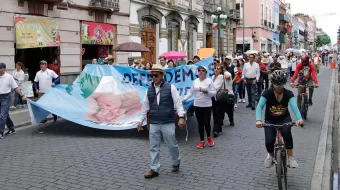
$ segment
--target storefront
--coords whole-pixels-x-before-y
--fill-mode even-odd
[[[114,45],[116,45],[116,32],[115,25],[83,21],[81,22],[82,36],[82,65],[83,67],[87,64],[91,63],[93,59],[97,59],[99,63],[103,63],[102,62],[109,54],[113,54],[112,50]]]
[[[21,61],[25,65],[25,69],[29,75],[29,80],[34,80],[36,72],[40,70],[39,62],[42,60],[46,60],[48,63],[52,63],[52,61],[56,59],[59,64],[60,46],[60,28],[59,19],[53,18],[44,17],[28,16],[16,16],[14,19],[16,31],[15,54],[15,62]]]
[[[243,38],[239,37],[237,37],[236,42],[236,52],[238,53],[242,53],[243,49]],[[252,49],[252,39],[248,37],[245,37],[244,40],[244,50],[245,52]]]

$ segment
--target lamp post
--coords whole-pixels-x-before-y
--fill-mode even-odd
[[[221,8],[222,7],[217,7],[217,9],[211,17],[211,18],[215,20],[217,18],[218,34],[218,56],[220,59],[221,55],[221,39],[220,41],[221,35],[220,27],[221,23],[221,19],[223,20],[227,19],[227,15],[225,13]]]

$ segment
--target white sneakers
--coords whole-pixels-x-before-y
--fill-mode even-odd
[[[234,108],[237,108],[239,106],[236,104],[235,103]]]
[[[273,155],[272,157],[269,153],[267,156],[267,157],[264,162],[264,166],[267,168],[269,168],[274,164],[274,160]]]
[[[268,153],[267,157],[264,162],[264,166],[267,168],[269,168],[274,164],[274,160],[273,156],[272,156],[269,154]],[[288,167],[291,168],[297,168],[298,166],[298,164],[292,156],[289,156],[288,159]]]
[[[297,168],[298,166],[298,164],[292,156],[289,156],[288,161],[288,167],[293,168]]]
[[[239,98],[238,103],[246,103],[246,100],[244,99],[240,99]]]

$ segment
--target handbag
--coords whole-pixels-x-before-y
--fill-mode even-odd
[[[150,129],[150,109],[147,113],[147,128]],[[149,105],[152,105],[153,105],[157,99],[157,97],[163,88],[162,86],[158,92],[157,92],[155,97],[153,101],[152,100],[152,104]],[[150,107],[151,110],[151,106]]]
[[[229,99],[229,94],[228,89],[225,88],[225,79],[223,75],[224,82],[223,80],[224,84],[223,82],[223,89],[222,87],[217,91],[216,96],[216,100],[218,103],[222,103],[226,104],[231,101]]]

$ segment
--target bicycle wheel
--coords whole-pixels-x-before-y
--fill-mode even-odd
[[[276,175],[277,177],[279,190],[287,190],[288,187],[287,182],[287,174],[286,157],[286,152],[282,149],[278,149],[276,153]]]
[[[302,118],[305,120],[307,119],[307,109],[308,109],[306,105],[307,103],[308,105],[307,98],[306,96],[302,96],[301,103],[301,110],[300,110]]]

